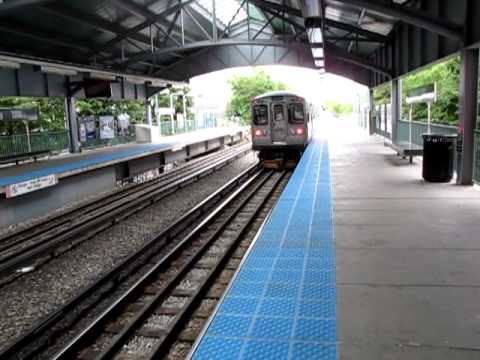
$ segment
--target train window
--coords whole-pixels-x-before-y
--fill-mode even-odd
[[[302,104],[300,103],[294,103],[288,105],[288,113],[289,123],[293,124],[297,124],[304,123],[304,108]]]
[[[283,105],[279,104],[277,104],[273,106],[273,117],[274,121],[279,122],[285,121],[284,120],[284,118]]]
[[[267,125],[268,123],[268,109],[267,105],[256,105],[253,107],[254,119],[254,124],[257,125]]]

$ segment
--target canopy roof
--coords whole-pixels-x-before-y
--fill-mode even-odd
[[[0,5],[0,53],[11,55],[25,56],[119,72],[129,74],[181,78],[181,74],[170,71],[187,58],[199,57],[205,49],[227,46],[241,46],[279,48],[312,47],[308,66],[340,72],[344,70],[347,76],[351,73],[344,66],[341,70],[335,62],[340,61],[383,75],[382,79],[391,76],[392,72],[386,61],[376,61],[372,55],[392,45],[392,35],[398,23],[405,22],[461,42],[462,30],[422,12],[433,2],[416,0],[187,0],[4,0]],[[238,62],[222,60],[226,67],[234,65]],[[307,66],[303,59],[299,66]],[[452,11],[442,10],[447,15]],[[254,66],[256,61],[248,61]]]

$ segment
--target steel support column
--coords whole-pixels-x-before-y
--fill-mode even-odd
[[[145,103],[146,119],[147,125],[152,126],[152,114],[150,98],[146,98],[148,99],[145,99]]]
[[[392,127],[391,140],[394,143],[396,143],[398,139],[397,126],[398,128],[398,121],[401,120],[402,102],[402,81],[399,79],[393,79],[391,82],[391,123]]]
[[[374,133],[374,114],[375,110],[374,99],[374,93],[373,88],[370,88],[369,91],[369,117],[368,130],[370,135],[373,135]]]
[[[457,184],[462,185],[471,185],[473,181],[474,145],[474,134],[476,125],[477,109],[478,70],[479,54],[479,49],[463,49],[461,53],[460,95],[460,119],[459,132],[462,142],[460,163],[457,170]]]
[[[80,153],[80,148],[78,126],[77,118],[76,113],[76,106],[74,97],[67,97],[65,101],[66,115],[67,123],[69,134],[69,149],[71,153]]]

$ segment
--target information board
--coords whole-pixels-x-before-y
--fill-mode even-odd
[[[13,184],[7,185],[5,188],[6,198],[10,198],[14,197],[35,191],[56,185],[58,182],[57,176],[54,174],[45,176]]]

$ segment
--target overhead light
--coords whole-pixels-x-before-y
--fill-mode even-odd
[[[126,77],[125,80],[129,83],[135,84],[138,85],[143,85],[145,82],[145,80],[140,78],[128,77]]]
[[[153,87],[164,87],[168,85],[168,83],[167,85],[164,81],[156,80],[150,80],[150,86]]]
[[[69,76],[73,76],[77,75],[77,71],[70,69],[62,67],[50,66],[42,65],[40,68],[42,72],[47,73],[60,75]]]
[[[0,68],[18,69],[19,69],[21,65],[17,62],[10,61],[4,60],[0,60]]]
[[[308,29],[308,30],[310,42],[315,43],[323,43],[323,36],[322,31],[320,27],[315,27]]]
[[[90,78],[98,79],[103,80],[109,80],[113,81],[117,79],[117,75],[107,72],[91,72],[90,74]]]
[[[314,58],[324,58],[324,49],[322,48],[312,48],[312,54]]]

